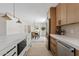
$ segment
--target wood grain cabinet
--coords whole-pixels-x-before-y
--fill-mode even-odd
[[[60,17],[61,9],[61,4],[59,4],[56,8],[56,17],[59,21],[61,17],[61,15]]]
[[[79,50],[76,49],[75,52],[75,56],[79,56]]]
[[[66,19],[67,17],[66,21],[67,19],[67,24],[75,23],[79,22],[79,4],[77,3],[70,3],[66,4],[67,6],[67,16]]]
[[[73,23],[77,22],[75,21],[76,19],[76,7],[77,9],[76,4],[72,3],[73,4],[68,3],[70,4],[67,4],[67,24]]]
[[[61,25],[69,24],[74,23],[75,23],[79,22],[79,4],[77,3],[63,3],[59,4],[56,8],[56,24],[58,27],[58,21],[61,20]]]
[[[53,56],[59,56],[61,55],[58,55],[59,52],[62,53],[61,57],[62,55],[63,57],[63,53],[61,52],[62,51],[65,53],[66,53],[63,49],[65,48],[63,48],[61,49],[60,47],[58,47],[58,44],[56,39],[51,36],[50,37],[50,50]],[[75,49],[74,56],[79,56],[79,50],[77,49]],[[60,50],[58,52],[58,49],[60,49],[62,50],[60,52]]]
[[[55,7],[51,7],[50,10],[50,14],[49,12],[50,16],[49,23],[49,28],[50,26],[49,30],[51,34],[55,34],[56,32],[56,8]]]
[[[50,37],[50,49],[51,53],[55,56],[57,56],[57,44],[56,39],[55,39],[52,37]]]
[[[61,25],[67,24],[66,23],[66,17],[67,13],[66,15],[67,11],[67,7],[66,4],[61,4],[61,14],[60,12],[61,18]]]
[[[59,24],[59,20],[61,20],[61,25],[67,24],[66,23],[66,12],[67,14],[66,9],[66,4],[59,4],[56,8],[56,16],[57,22],[57,26],[59,26],[58,22]]]
[[[51,45],[50,43],[50,34],[55,34],[56,32],[56,7],[51,7],[48,12],[48,23],[49,21],[48,25],[49,29],[48,36],[49,34],[48,43],[48,49],[50,50],[50,45],[52,46],[51,47],[53,47],[52,44]],[[52,49],[51,49],[52,52],[54,50]]]
[[[74,10],[75,14],[75,19],[76,17],[75,22],[79,22],[79,3],[74,4],[76,5],[75,8],[75,12]]]
[[[61,12],[61,5],[59,4],[56,8],[56,26],[59,26],[59,21],[61,18],[60,14]]]

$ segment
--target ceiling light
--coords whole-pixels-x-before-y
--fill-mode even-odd
[[[15,2],[13,5],[13,17],[19,19],[15,22],[18,23],[22,23],[18,17],[15,17]]]
[[[17,23],[22,23],[19,18],[16,22]]]
[[[9,13],[4,13],[6,14],[1,17],[3,17],[7,20],[12,20],[12,18],[7,14]]]

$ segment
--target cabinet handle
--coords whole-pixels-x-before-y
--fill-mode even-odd
[[[6,55],[15,48],[17,47],[15,45],[13,48],[8,51],[8,52],[3,55],[4,57]]]
[[[12,56],[13,56],[17,53],[15,51]]]

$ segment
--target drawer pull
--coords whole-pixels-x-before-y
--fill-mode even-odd
[[[17,53],[15,51],[12,56],[13,56]]]
[[[3,55],[4,57],[6,55],[15,48],[17,47],[15,45],[13,48],[8,51],[8,52]]]

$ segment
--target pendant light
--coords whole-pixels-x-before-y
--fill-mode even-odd
[[[13,5],[13,17],[19,19],[15,22],[18,23],[22,23],[20,20],[20,18],[15,17],[15,2]]]
[[[19,20],[21,19],[19,17],[18,20],[17,19],[16,23],[23,23]]]
[[[5,13],[2,17],[6,19],[7,20],[12,20],[12,19],[9,14],[8,16],[8,13]]]
[[[13,18],[11,14],[7,12],[5,13],[0,13],[0,16],[4,18],[6,19],[4,20],[12,20]]]

